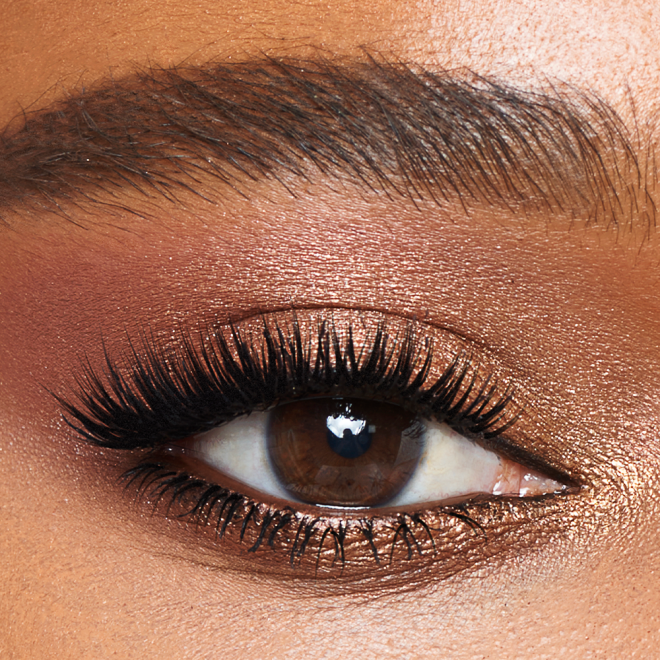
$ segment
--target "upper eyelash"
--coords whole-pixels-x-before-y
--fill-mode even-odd
[[[309,396],[337,394],[375,398],[401,404],[422,415],[444,421],[458,430],[490,439],[510,427],[518,418],[507,414],[514,390],[509,384],[502,390],[495,379],[488,375],[477,385],[477,370],[469,353],[459,352],[435,382],[428,383],[434,344],[430,339],[418,340],[411,323],[404,331],[391,338],[384,322],[379,323],[371,339],[367,338],[359,349],[356,345],[351,324],[343,341],[333,324],[319,321],[315,341],[310,333],[305,338],[295,317],[290,327],[275,324],[272,330],[264,318],[261,344],[257,345],[233,325],[229,325],[229,340],[222,332],[210,333],[210,340],[195,348],[191,336],[185,336],[181,353],[174,357],[161,350],[153,339],[143,341],[144,358],[132,344],[127,376],[106,352],[106,366],[101,376],[86,363],[78,382],[77,405],[62,397],[56,397],[64,409],[64,420],[84,438],[95,444],[114,449],[133,449],[158,446],[202,432],[256,409],[266,409],[279,402]]]

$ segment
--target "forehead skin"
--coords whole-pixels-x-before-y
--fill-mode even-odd
[[[151,63],[166,67],[188,62],[194,64],[217,58],[243,58],[265,52],[296,55],[316,48],[331,54],[351,54],[366,48],[443,68],[466,67],[483,74],[498,74],[510,77],[545,76],[596,89],[615,106],[631,90],[637,102],[653,106],[659,79],[657,48],[658,5],[651,2],[533,2],[428,1],[378,2],[363,0],[352,2],[265,2],[258,0],[227,2],[98,2],[13,2],[5,3],[3,14],[3,36],[0,45],[0,121],[7,120],[23,109],[42,105],[74,85],[87,84],[107,75],[121,76],[137,64]]]
[[[62,468],[49,466],[22,442],[29,433],[44,444],[55,425],[44,421],[39,402],[16,395],[13,382],[28,369],[5,348],[7,371],[0,374],[0,394],[4,402],[0,447],[9,458],[0,463],[1,556],[12,558],[0,565],[0,656],[14,658],[192,657],[242,659],[271,657],[440,658],[650,657],[659,640],[658,509],[643,486],[658,478],[657,428],[658,338],[657,266],[660,255],[654,234],[639,252],[612,238],[550,237],[541,232],[528,236],[530,273],[525,262],[510,264],[511,281],[530,277],[529,291],[543,291],[556,309],[565,303],[575,321],[592,323],[609,342],[600,357],[621,365],[632,354],[630,370],[621,369],[607,392],[629,391],[643,400],[649,419],[613,407],[632,436],[649,439],[648,446],[634,445],[622,460],[637,452],[645,462],[631,486],[631,522],[612,533],[631,536],[629,545],[614,544],[592,564],[585,549],[562,548],[569,561],[521,566],[514,587],[491,575],[382,597],[331,599],[274,588],[261,578],[213,572],[212,562],[190,560],[191,549],[165,542],[148,549],[137,539],[142,529],[137,523],[102,534],[85,516],[104,515],[103,522],[116,525],[115,504],[91,495],[67,494],[62,484],[75,483],[80,466],[63,449],[42,451]],[[38,110],[75,89],[149,65],[166,67],[212,60],[240,60],[259,55],[362,55],[366,49],[439,69],[467,68],[521,85],[557,80],[595,91],[629,121],[652,118],[660,91],[660,35],[657,2],[444,2],[395,0],[273,2],[260,0],[225,2],[198,0],[108,2],[15,0],[4,5],[0,41],[0,125],[26,110]],[[333,207],[332,195],[321,199],[322,211],[304,199],[299,206],[275,194],[246,213],[252,220],[261,210],[282,222],[305,216],[291,232],[305,247],[304,262],[314,274],[313,251],[334,237],[332,227],[314,243],[315,214],[336,212],[350,218],[354,210],[349,203]],[[66,270],[54,263],[68,255],[64,240],[50,264],[12,296],[17,312],[6,319],[4,341],[19,336],[20,318],[27,318],[25,334],[38,342],[55,303],[33,292]],[[557,328],[528,301],[510,315],[531,356],[535,345],[576,335],[589,343],[589,327]],[[484,301],[495,300],[502,270],[494,250],[518,249],[518,237],[481,236],[485,263],[476,266]],[[138,264],[139,240],[131,236],[106,250],[99,241],[83,266],[113,273],[113,264]],[[447,291],[428,289],[429,304],[442,311],[454,304],[452,321],[460,330],[462,282],[469,279],[469,267],[447,265]],[[465,331],[480,332],[504,355],[515,352],[487,308]],[[197,245],[185,222],[173,217],[175,239],[162,247],[165,255],[174,243],[183,255],[193,254]],[[20,237],[6,237],[0,256],[16,266],[12,252],[33,256],[44,243],[29,248]],[[459,223],[443,233],[443,245],[458,247],[470,231]],[[577,367],[577,392],[599,392],[585,367]],[[86,275],[70,276],[71,300],[78,303],[85,294]],[[382,295],[383,307],[401,308],[408,281],[401,274],[403,294]],[[358,309],[369,302],[357,275],[350,299]],[[578,274],[564,290],[551,282],[552,271]],[[614,303],[606,310],[589,311],[592,293]],[[293,299],[288,274],[272,298]],[[145,278],[144,289],[157,289],[167,269]],[[222,235],[214,236],[201,252],[223,249]],[[73,331],[60,321],[56,331],[73,344]],[[528,364],[542,374],[547,363],[533,356]],[[378,257],[396,271],[396,253]],[[9,267],[0,272],[0,283],[12,282]],[[92,326],[94,313],[88,310],[80,316]],[[394,213],[391,228],[406,224]],[[59,471],[60,483],[44,484]],[[566,365],[579,350],[569,347]],[[561,399],[561,379],[552,393]],[[77,246],[85,239],[71,230]],[[603,515],[603,530],[614,523]],[[384,216],[374,204],[373,217]]]

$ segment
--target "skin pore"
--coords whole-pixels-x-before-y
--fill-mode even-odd
[[[0,116],[9,144],[25,121],[47,108],[131,81],[135,71],[198,67],[292,57],[309,62],[396,62],[474,82],[476,73],[523,91],[542,91],[588,121],[596,121],[579,92],[596,94],[620,118],[623,139],[603,140],[595,184],[577,201],[569,195],[551,203],[530,192],[495,203],[468,199],[462,191],[444,196],[402,194],[345,172],[330,176],[300,159],[306,177],[285,169],[277,177],[236,174],[230,187],[200,168],[191,190],[179,185],[169,197],[130,178],[120,185],[66,197],[71,171],[42,198],[3,163],[0,277],[0,557],[0,656],[11,658],[217,658],[439,658],[650,657],[658,642],[658,513],[660,374],[658,271],[660,248],[655,227],[654,127],[660,86],[657,11],[653,3],[471,3],[398,2],[274,3],[81,3],[10,3],[0,39]],[[141,504],[117,480],[145,454],[91,446],[64,423],[57,398],[80,390],[81,357],[102,374],[106,352],[117,359],[147,328],[161,346],[177,348],[181,330],[266,317],[291,319],[291,309],[304,318],[387,318],[390,324],[418,323],[437,342],[439,359],[449,359],[461,341],[478,351],[479,361],[516,386],[523,413],[510,441],[580,485],[578,492],[537,502],[521,500],[488,524],[486,541],[457,525],[456,546],[430,562],[404,560],[390,568],[319,579],[258,555],[232,551],[186,521]],[[404,191],[402,173],[393,165],[387,176]]]

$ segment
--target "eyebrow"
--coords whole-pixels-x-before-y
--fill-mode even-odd
[[[466,209],[481,205],[501,207],[513,213],[551,213],[604,226],[656,226],[653,192],[656,175],[650,139],[636,126],[629,129],[613,108],[595,94],[566,85],[549,85],[544,90],[525,90],[467,71],[434,71],[369,55],[365,60],[305,60],[260,58],[238,63],[216,62],[197,67],[151,68],[71,94],[51,108],[19,117],[0,135],[0,219],[10,210],[62,210],[68,203],[106,206],[123,203],[122,192],[132,189],[149,198],[160,197],[175,202],[181,189],[212,199],[208,176],[212,176],[216,190],[226,186],[249,198],[253,181],[271,180],[290,188],[291,176],[314,182],[320,177],[345,181],[367,190],[403,197],[417,203],[429,199],[441,205],[456,201]]]

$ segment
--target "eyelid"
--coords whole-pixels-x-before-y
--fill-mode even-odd
[[[405,320],[361,313],[356,324],[354,313],[332,314],[329,322],[317,311],[303,317],[295,312],[288,316],[275,315],[205,330],[196,337],[181,331],[176,346],[162,347],[151,335],[142,335],[137,346],[129,340],[130,353],[117,358],[107,355],[102,373],[84,363],[74,398],[59,397],[66,421],[89,442],[110,448],[131,449],[156,446],[196,434],[254,410],[264,410],[282,401],[349,390],[351,394],[398,404],[424,416],[433,417],[439,407],[464,431],[488,438],[513,424],[516,415],[505,415],[514,393],[503,373],[474,357],[474,349],[456,335]]]
[[[265,544],[274,552],[273,533],[285,551],[283,561],[298,567],[308,546],[316,553],[316,573],[320,561],[331,574],[340,565],[361,575],[370,556],[380,568],[386,547],[390,547],[388,564],[398,557],[409,561],[414,555],[406,529],[420,535],[414,545],[421,563],[433,562],[439,543],[460,547],[476,552],[485,537],[480,520],[491,526],[507,520],[519,505],[506,496],[485,501],[479,498],[429,509],[426,505],[344,519],[302,506],[279,508],[242,492],[205,479],[203,474],[183,470],[162,454],[162,448],[250,411],[267,409],[283,400],[340,393],[405,405],[418,414],[436,419],[434,411],[441,411],[453,425],[477,437],[486,448],[496,444],[498,452],[570,485],[560,466],[547,465],[540,453],[523,448],[517,440],[519,420],[528,416],[506,372],[484,353],[451,333],[421,324],[371,313],[345,311],[327,315],[317,310],[265,316],[206,330],[194,337],[182,331],[177,344],[164,346],[145,333],[125,357],[107,355],[104,373],[87,365],[78,379],[77,405],[59,396],[67,423],[89,442],[114,449],[161,449],[139,459],[139,464],[123,474],[127,484],[136,486],[138,497],[156,510],[163,504],[163,512],[215,530],[215,536],[240,558]],[[555,505],[529,501],[526,511]],[[447,530],[448,539],[436,537],[440,530]],[[466,529],[478,536],[465,540]],[[512,529],[521,523],[513,516]],[[446,559],[451,549],[442,550]]]
[[[457,359],[470,367],[475,378],[474,401],[478,398],[479,388],[495,386],[495,398],[508,409],[506,418],[495,424],[498,434],[496,446],[491,440],[492,428],[476,434],[478,443],[516,462],[522,463],[570,486],[578,486],[581,478],[567,471],[563,461],[565,453],[557,440],[545,441],[551,430],[538,416],[534,398],[528,394],[509,366],[503,367],[483,348],[445,329],[382,313],[347,309],[303,309],[278,312],[244,319],[238,322],[208,326],[194,334],[181,328],[164,341],[145,331],[135,341],[127,338],[128,350],[118,354],[107,351],[105,365],[92,365],[82,359],[73,395],[54,395],[62,407],[64,419],[80,437],[96,445],[117,449],[153,448],[197,434],[253,410],[264,410],[281,400],[329,394],[322,382],[315,385],[317,392],[303,391],[299,382],[270,394],[270,401],[263,400],[263,383],[248,382],[249,390],[222,415],[217,413],[227,402],[225,394],[218,395],[218,383],[209,377],[207,360],[214,361],[214,342],[226,339],[225,355],[216,355],[216,362],[228,356],[240,362],[233,339],[239,335],[255,351],[263,349],[264,328],[271,328],[271,335],[300,349],[325,326],[332,338],[347,340],[352,335],[355,360],[368,344],[367,339],[385,331],[398,356],[412,337],[422,356],[427,349],[432,355],[426,373],[426,383],[436,382]],[[427,401],[411,400],[410,391],[390,380],[389,387],[367,392],[351,391],[352,395],[379,399],[407,408],[420,415],[434,418]],[[454,426],[469,437],[475,436],[461,419]],[[205,389],[207,396],[190,400],[195,387]],[[213,347],[200,359],[199,346]],[[331,346],[333,351],[341,351],[341,346]],[[296,328],[299,333],[298,344],[294,336]]]
[[[182,470],[166,460],[144,461],[124,474],[125,488],[135,496],[137,503],[151,513],[149,520],[167,519],[184,521],[192,526],[195,563],[202,557],[226,570],[263,574],[267,580],[298,581],[298,588],[308,583],[315,588],[325,588],[318,582],[330,578],[328,595],[333,595],[345,589],[362,591],[370,584],[380,590],[409,590],[430,580],[450,578],[459,573],[500,565],[509,560],[516,562],[558,532],[564,534],[573,514],[584,504],[575,489],[568,488],[562,493],[530,498],[512,497],[479,497],[440,505],[415,507],[402,511],[396,507],[373,512],[361,510],[339,512],[301,504],[293,508],[283,501],[261,502],[259,494],[228,478],[221,487],[192,464]],[[160,526],[161,533],[178,535],[176,528]]]

